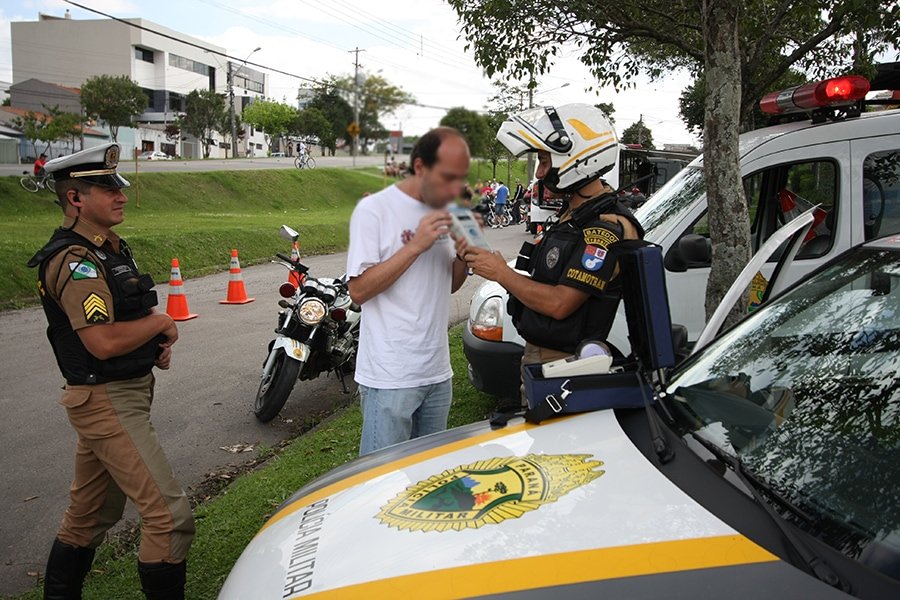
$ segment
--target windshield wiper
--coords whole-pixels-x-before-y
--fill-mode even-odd
[[[763,490],[779,499],[784,504],[804,518],[808,518],[800,510],[781,498],[766,484],[744,469],[742,461],[737,457],[730,454],[715,444],[705,439],[695,431],[691,431],[690,435],[720,460],[732,469],[735,474],[757,502],[761,505],[774,524],[778,527],[787,543],[801,558],[810,573],[820,580],[831,586],[846,592],[850,592],[850,587],[822,557],[817,554],[794,532],[790,528],[783,518],[765,498],[759,490]]]

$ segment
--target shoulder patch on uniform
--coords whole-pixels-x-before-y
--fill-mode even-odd
[[[617,234],[609,229],[602,227],[590,227],[583,230],[583,234],[584,242],[590,246],[596,246],[603,249],[607,249],[612,244],[621,241]]]
[[[72,274],[71,276],[73,280],[92,279],[98,278],[97,266],[92,262],[88,260],[82,260],[78,261],[69,262],[68,265]]]
[[[589,271],[597,271],[601,269],[605,261],[607,254],[607,250],[593,245],[589,245],[585,247],[582,259],[582,266]]]
[[[108,309],[106,303],[100,296],[95,293],[90,293],[83,302],[83,306],[86,322],[95,324],[108,322],[110,318]]]

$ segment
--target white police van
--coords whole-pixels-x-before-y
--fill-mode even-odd
[[[798,279],[854,245],[900,229],[900,110],[860,112],[870,86],[864,78],[849,75],[769,94],[760,102],[763,111],[775,116],[798,112],[810,113],[809,117],[748,132],[740,136],[741,172],[751,220],[752,252],[758,249],[778,227],[810,206],[819,205],[816,224],[791,269],[790,278]],[[646,231],[645,239],[661,246],[665,253],[666,278],[673,322],[685,326],[689,340],[694,340],[705,324],[704,300],[710,262],[705,185],[701,155],[663,186],[636,214]],[[486,282],[477,290],[471,302],[468,323],[463,336],[465,353],[469,362],[469,378],[477,389],[506,398],[519,398],[520,361],[524,344],[506,311],[507,293],[498,283]],[[622,306],[607,340],[627,354],[629,347]],[[765,265],[751,289],[761,294],[775,264]]]

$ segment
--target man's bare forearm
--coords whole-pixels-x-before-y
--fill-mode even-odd
[[[409,245],[405,245],[386,261],[368,268],[359,276],[350,279],[348,286],[352,300],[360,305],[381,293],[394,284],[409,268],[420,255]]]

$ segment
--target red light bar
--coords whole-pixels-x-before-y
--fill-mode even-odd
[[[767,114],[784,114],[828,107],[834,107],[852,104],[864,98],[870,87],[869,81],[863,77],[855,75],[845,76],[807,84],[768,94],[760,101],[760,109]]]

